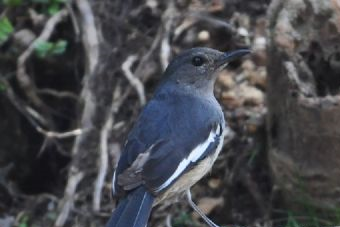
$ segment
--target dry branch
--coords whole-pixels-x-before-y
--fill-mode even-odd
[[[61,132],[49,131],[42,128],[36,121],[39,121],[43,125],[46,121],[42,116],[31,107],[27,105],[24,101],[17,97],[9,83],[5,80],[1,78],[0,82],[6,86],[6,95],[9,100],[13,105],[31,124],[36,130],[47,138],[51,138],[62,139],[80,135],[81,134],[87,131],[86,129],[76,129],[66,132]]]
[[[40,42],[47,41],[50,37],[54,30],[56,25],[64,19],[68,15],[67,10],[63,9],[50,18],[47,22],[42,32],[37,39],[35,39],[23,53],[19,56],[17,63],[17,71],[16,75],[18,82],[23,90],[26,96],[33,102],[35,106],[40,107],[44,107],[43,101],[39,97],[36,92],[35,86],[30,77],[26,71],[26,62],[33,52],[36,46]]]
[[[78,136],[85,132],[87,130],[81,129],[76,129],[66,132],[57,132],[44,130],[44,129],[40,127],[36,127],[36,130],[45,136],[49,138],[53,138],[62,139],[71,137]]]
[[[146,101],[143,83],[132,73],[131,68],[133,64],[137,59],[137,56],[135,55],[131,55],[125,60],[121,67],[123,71],[125,76],[130,83],[135,89],[137,92],[141,106],[144,106]]]
[[[177,15],[173,0],[168,3],[168,7],[167,9],[164,13],[164,15],[162,19],[163,27],[164,31],[161,43],[160,54],[160,58],[163,71],[164,71],[169,63],[169,60],[171,55],[170,40],[171,31],[174,21],[174,20]]]
[[[87,62],[86,67],[85,78],[84,76],[85,84],[82,93],[82,98],[85,102],[81,122],[81,127],[88,128],[90,132],[83,136],[81,135],[76,138],[72,151],[73,162],[70,168],[69,173],[68,181],[63,198],[60,205],[60,212],[54,226],[64,226],[70,211],[73,206],[73,198],[79,183],[85,175],[84,171],[77,166],[80,162],[79,151],[82,147],[83,143],[86,143],[87,137],[91,137],[91,131],[94,127],[92,120],[91,120],[94,115],[96,110],[95,99],[93,94],[89,88],[89,80],[94,76],[94,72],[98,62],[99,52],[99,46],[98,34],[91,6],[87,0],[76,0],[75,3],[79,11],[80,17],[80,22],[82,30],[82,41],[84,46]]]
[[[216,18],[208,14],[200,12],[191,12],[188,14],[189,16],[201,21],[204,21],[212,25],[212,26],[219,27],[226,29],[228,31],[233,34],[236,34],[237,29],[231,24],[225,21],[218,18]]]
[[[61,204],[61,211],[55,223],[55,226],[59,227],[64,225],[68,217],[70,211],[73,206],[74,201],[74,197],[77,186],[84,176],[83,172],[80,172],[76,169],[71,169],[70,172],[71,172],[71,176],[69,176],[68,181],[64,195],[64,197]]]
[[[113,122],[113,117],[114,116],[110,115],[107,120],[100,134],[100,155],[98,169],[98,173],[97,178],[95,184],[93,195],[93,210],[98,212],[100,210],[101,196],[103,186],[105,182],[105,178],[107,173],[108,167],[108,141]]]
[[[113,97],[113,102],[107,119],[101,131],[100,136],[100,154],[98,167],[99,169],[96,180],[95,185],[93,196],[93,211],[100,211],[101,198],[102,190],[104,185],[108,167],[108,144],[110,133],[112,129],[112,125],[114,124],[114,117],[117,113],[124,102],[128,94],[130,93],[131,89],[129,89],[122,94],[122,92],[117,85]],[[111,150],[114,154],[118,154],[120,151],[115,150]],[[120,146],[111,146],[118,150],[119,147]],[[117,162],[118,158],[116,156],[115,161]]]
[[[75,2],[79,10],[80,16],[80,22],[82,29],[82,41],[84,46],[87,59],[87,68],[88,66],[87,73],[88,75],[92,75],[98,62],[99,56],[99,36],[95,23],[95,19],[92,11],[91,6],[87,0],[76,0]]]
[[[69,98],[78,101],[79,98],[75,93],[66,91],[59,91],[51,89],[45,88],[41,89],[38,89],[37,92],[39,94],[41,94],[53,96],[59,98]]]

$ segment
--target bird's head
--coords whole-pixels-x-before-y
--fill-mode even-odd
[[[213,88],[218,72],[222,70],[228,63],[245,55],[251,52],[247,49],[242,49],[233,51],[225,52],[221,52],[217,50],[209,48],[194,48],[186,51],[175,57],[168,66],[164,74],[164,81],[174,82],[180,85],[185,85],[190,86],[197,89],[209,92],[213,92]]]

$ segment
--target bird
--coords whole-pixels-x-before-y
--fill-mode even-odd
[[[223,144],[224,136],[230,129],[226,122],[220,105],[214,95],[214,84],[219,73],[230,62],[250,53],[250,49],[240,49],[224,52],[205,47],[197,47],[185,51],[174,58],[167,67],[152,97],[141,112],[128,135],[112,179],[112,195],[118,199],[118,203],[105,227],[146,227],[153,206],[179,195],[185,193],[190,206],[197,212],[210,227],[218,226],[206,216],[192,200],[190,188],[206,174],[208,173],[221,150]]]

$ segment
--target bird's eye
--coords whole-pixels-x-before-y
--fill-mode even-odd
[[[192,63],[194,66],[202,66],[203,65],[205,61],[203,57],[199,56],[195,56],[194,58],[193,56]]]

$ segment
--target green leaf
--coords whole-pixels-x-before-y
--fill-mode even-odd
[[[64,53],[66,49],[67,45],[67,41],[65,40],[61,40],[57,41],[54,45],[52,50],[51,53],[55,55],[59,55]]]
[[[3,3],[7,6],[13,6],[11,7],[20,6],[22,4],[22,0],[3,0]]]
[[[54,45],[52,42],[44,41],[37,41],[35,45],[35,53],[36,53],[38,57],[43,58],[47,56],[52,49]]]
[[[50,15],[54,15],[60,11],[60,7],[59,3],[55,2],[51,3],[48,7],[48,14]]]
[[[299,223],[298,222],[295,218],[293,214],[291,213],[293,212],[288,211],[288,217],[286,225],[286,227],[300,227]]]
[[[34,3],[37,3],[46,4],[50,3],[50,0],[30,0]]]
[[[12,33],[13,33],[14,29],[11,23],[7,17],[4,17],[0,19],[0,45],[6,41]]]
[[[197,222],[196,224],[192,219],[190,215],[184,212],[181,212],[178,217],[175,218],[173,222],[173,226],[178,227],[185,225],[188,226],[197,226]]]
[[[24,215],[19,221],[19,227],[28,227],[28,225],[29,217],[26,215]]]
[[[2,92],[6,90],[7,88],[5,84],[1,82],[0,83],[0,92]]]
[[[68,44],[66,40],[58,40],[57,42],[39,41],[35,44],[35,52],[38,57],[43,58],[53,55],[60,55],[64,53],[67,47],[67,43]]]

